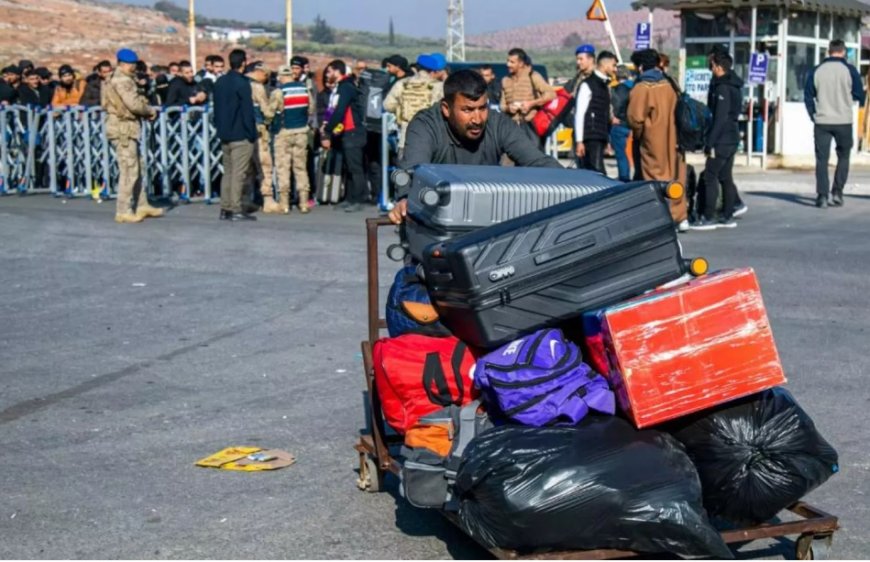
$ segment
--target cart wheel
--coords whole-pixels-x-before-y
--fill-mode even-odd
[[[377,464],[373,458],[361,452],[360,457],[360,462],[359,477],[357,481],[357,485],[360,490],[373,493],[380,492],[383,478],[383,473],[378,469]]]
[[[799,560],[826,560],[831,558],[832,535],[815,536],[813,535],[801,535],[796,544],[796,558]]]
[[[376,493],[381,491],[384,474],[378,467],[376,461],[371,457],[367,457],[366,461],[368,476],[368,483],[367,492]]]

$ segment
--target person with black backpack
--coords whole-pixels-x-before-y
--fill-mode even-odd
[[[716,53],[713,57],[712,64],[714,76],[710,101],[710,109],[712,113],[712,125],[707,136],[705,150],[707,160],[704,176],[705,183],[704,206],[701,216],[689,227],[693,230],[706,231],[721,228],[733,228],[737,226],[733,218],[734,209],[737,197],[732,175],[734,162],[739,142],[738,118],[742,110],[743,101],[742,94],[743,80],[732,71],[733,60],[729,53]],[[716,209],[720,181],[722,185],[723,199],[723,208],[718,222],[715,221]]]

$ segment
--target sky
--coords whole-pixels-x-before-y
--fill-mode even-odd
[[[440,38],[445,36],[448,0],[293,0],[294,23],[310,24],[318,13],[333,27],[387,33],[389,17],[393,16],[396,33],[418,37]],[[591,5],[593,0],[546,0],[537,3],[526,0],[465,0],[465,17],[466,35],[472,35],[527,25],[582,17]],[[231,18],[243,21],[278,21],[284,18],[284,0],[196,0],[196,11],[208,16]],[[608,12],[630,9],[630,0],[606,0]],[[119,0],[128,4],[152,6],[155,0]],[[187,0],[174,0],[176,4],[187,6]]]

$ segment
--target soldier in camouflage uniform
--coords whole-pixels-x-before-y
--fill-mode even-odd
[[[139,144],[140,134],[140,119],[145,118],[152,120],[157,116],[156,110],[149,105],[147,99],[139,93],[135,78],[137,55],[132,50],[123,49],[117,52],[118,66],[101,89],[101,105],[106,114],[106,134],[115,149],[120,173],[118,188],[115,221],[119,223],[137,223],[148,217],[159,217],[163,215],[163,210],[152,207],[148,204],[147,195],[141,184]]]
[[[310,212],[308,206],[310,187],[307,166],[309,134],[309,117],[316,112],[315,98],[302,78],[300,65],[294,65],[295,69],[287,66],[279,68],[278,77],[281,88],[275,91],[280,93],[283,108],[277,118],[279,127],[274,144],[279,190],[279,207],[284,214],[290,213],[291,168],[296,182],[299,211],[303,214]]]
[[[443,81],[441,77],[445,71],[446,63],[444,56],[436,53],[431,55],[426,54],[420,55],[417,59],[417,63],[420,69],[415,75],[397,81],[390,90],[383,103],[383,110],[395,114],[399,130],[399,147],[400,151],[404,148],[406,133],[409,124],[417,113],[432,106],[443,98]]]
[[[260,190],[264,202],[263,209],[265,213],[278,213],[282,211],[273,194],[273,159],[271,149],[271,142],[270,125],[281,105],[280,93],[276,95],[277,89],[271,96],[267,94],[265,86],[269,77],[269,71],[262,61],[257,61],[246,67],[246,74],[251,80],[252,94],[258,138],[258,146],[256,172],[261,179]]]

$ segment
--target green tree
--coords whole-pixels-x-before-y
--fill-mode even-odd
[[[393,19],[394,18],[390,17],[389,22],[389,30],[388,34],[389,36],[388,43],[391,47],[395,45],[395,41],[394,24]]]
[[[326,44],[333,44],[335,41],[334,31],[327,23],[325,19],[318,14],[315,19],[313,28],[311,32],[311,40],[317,43]]]

